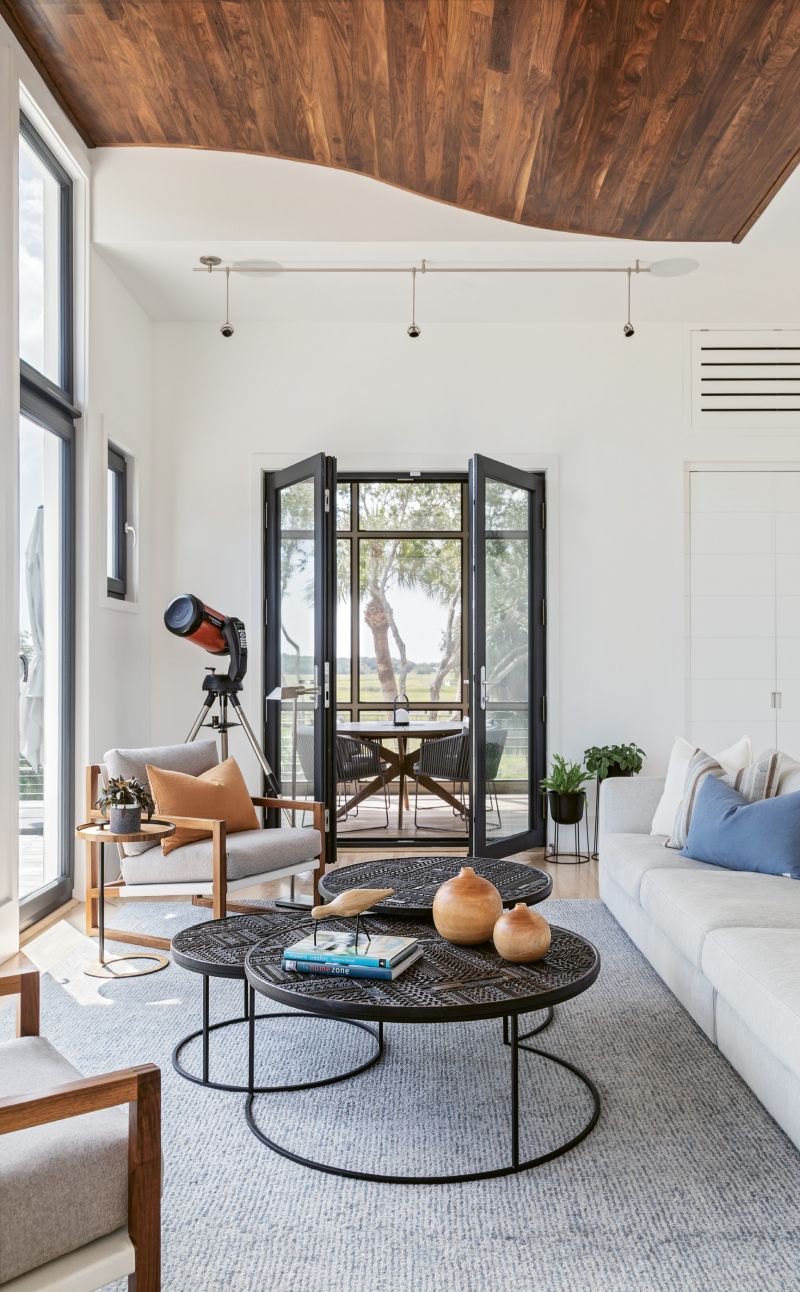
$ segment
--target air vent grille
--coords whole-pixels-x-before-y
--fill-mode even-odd
[[[764,330],[755,332],[698,331],[692,332],[692,425],[694,429],[756,429],[795,430],[800,428],[800,331]]]

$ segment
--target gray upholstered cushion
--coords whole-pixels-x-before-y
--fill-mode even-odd
[[[650,870],[643,878],[640,891],[640,904],[652,920],[692,964],[701,969],[704,941],[713,930],[738,927],[787,928],[796,930],[800,938],[800,884],[797,880],[748,872],[737,872],[699,863],[696,869],[683,870],[672,868]]]
[[[706,939],[703,951],[702,967],[710,982],[758,1039],[795,1077],[800,1077],[800,924],[797,929],[731,928],[714,930]]]
[[[683,856],[665,848],[663,836],[646,834],[618,833],[602,835],[600,846],[601,870],[612,878],[624,892],[638,902],[643,878],[651,871],[659,869],[708,869],[705,864]]]
[[[128,1171],[127,1107],[100,1111],[0,1136],[0,1284],[127,1225]],[[80,1079],[81,1074],[43,1038],[27,1037],[0,1044],[0,1097],[32,1093]]]
[[[200,775],[218,764],[218,753],[215,741],[211,740],[166,746],[137,749],[111,749],[104,756],[104,763],[109,777],[134,777],[149,788],[146,765],[196,776]],[[123,855],[137,855],[157,846],[149,843],[127,844],[122,850]]]
[[[240,832],[227,836],[227,879],[231,881],[311,862],[320,855],[321,843],[319,832],[313,829],[280,827]],[[139,856],[122,858],[122,871],[126,884],[163,884],[199,882],[211,882],[213,840],[205,839],[179,847],[165,857],[155,849]]]

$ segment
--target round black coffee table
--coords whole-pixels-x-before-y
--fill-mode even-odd
[[[248,914],[199,923],[176,934],[171,943],[171,955],[176,964],[203,977],[202,1027],[179,1040],[173,1051],[172,1062],[175,1070],[186,1079],[212,1089],[243,1093],[277,1093],[332,1084],[364,1071],[380,1058],[382,1051],[382,1038],[377,1036],[375,1050],[369,1059],[358,1067],[332,1077],[314,1079],[291,1085],[254,1086],[251,1071],[247,1084],[229,1084],[210,1079],[210,1032],[250,1022],[251,995],[245,977],[244,963],[247,952],[258,945],[281,950],[302,935],[302,927],[312,928],[310,916],[298,917],[279,910]],[[210,978],[238,979],[244,983],[244,1013],[240,1016],[210,1023]],[[202,1037],[202,1073],[198,1076],[184,1066],[181,1057],[183,1048],[198,1037]],[[253,1015],[253,1021],[297,1016],[294,1011]],[[372,1030],[361,1023],[351,1022],[353,1026],[374,1036]]]
[[[320,880],[320,892],[325,900],[331,900],[343,892],[354,887],[394,887],[395,893],[372,908],[372,912],[383,915],[400,914],[409,919],[430,919],[433,900],[438,887],[458,874],[462,866],[469,866],[496,886],[505,906],[509,907],[520,901],[533,905],[550,897],[553,879],[546,872],[526,864],[503,859],[449,856],[415,856],[406,858],[391,858],[329,870]]]
[[[490,943],[477,947],[456,947],[440,937],[430,923],[395,918],[370,920],[370,930],[419,938],[424,955],[395,981],[292,974],[281,969],[281,949],[261,944],[248,951],[244,968],[250,988],[250,1072],[252,1081],[255,1038],[254,1017],[256,992],[290,1008],[324,1017],[376,1024],[376,1040],[382,1046],[384,1024],[420,1023],[437,1024],[499,1018],[503,1023],[503,1041],[511,1050],[511,1162],[508,1166],[459,1174],[405,1175],[366,1172],[310,1159],[277,1142],[259,1127],[254,1115],[255,1089],[251,1088],[246,1104],[246,1117],[251,1130],[267,1147],[297,1163],[331,1174],[374,1182],[414,1184],[458,1183],[509,1175],[538,1166],[571,1150],[591,1132],[600,1114],[600,1095],[593,1081],[571,1062],[523,1042],[534,1033],[519,1034],[519,1017],[575,997],[592,985],[600,970],[600,956],[591,943],[571,932],[553,925],[551,947],[545,959],[530,965],[514,965],[502,960]],[[592,1095],[592,1113],[583,1128],[553,1150],[523,1161],[519,1154],[519,1053],[525,1049],[573,1073]],[[302,918],[298,914],[296,928],[301,930]]]

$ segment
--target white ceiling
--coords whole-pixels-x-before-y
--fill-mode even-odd
[[[153,320],[221,323],[224,310],[224,278],[191,272],[201,254],[217,253],[226,263],[252,259],[287,264],[409,265],[425,258],[432,264],[630,264],[638,255],[644,263],[669,256],[688,255],[700,261],[700,271],[687,278],[654,280],[645,274],[633,282],[633,321],[683,321],[709,324],[798,324],[800,267],[794,246],[800,213],[800,170],[793,175],[741,245],[638,243],[531,229],[454,208],[357,175],[302,163],[238,154],[149,148],[97,150],[93,156],[93,236],[97,249]],[[624,321],[626,279],[611,276],[449,275],[416,279],[419,323],[599,319]],[[410,275],[299,275],[231,279],[232,322],[369,321],[406,325],[410,317]]]

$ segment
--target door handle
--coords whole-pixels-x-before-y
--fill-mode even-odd
[[[324,667],[323,705],[325,709],[329,709],[331,705],[330,667],[330,662],[325,660]]]
[[[486,670],[485,666],[481,666],[480,673],[480,706],[482,710],[486,710],[488,699],[488,688],[489,684],[486,677]]]

